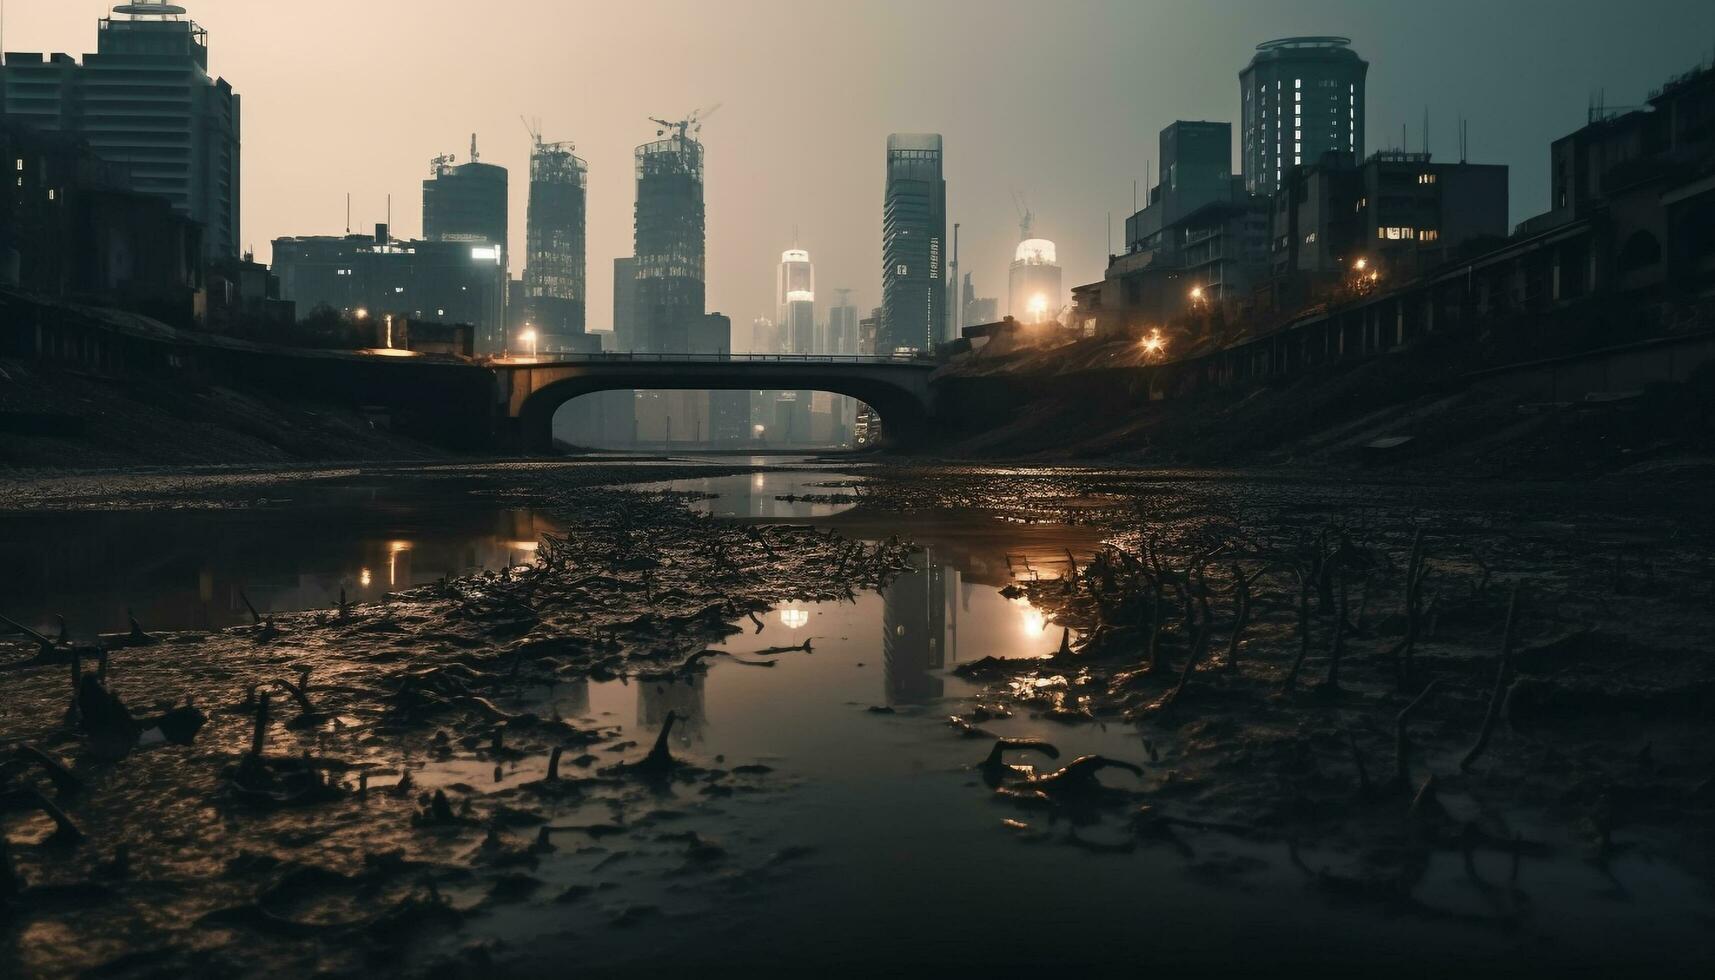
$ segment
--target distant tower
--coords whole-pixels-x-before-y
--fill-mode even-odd
[[[542,336],[544,350],[586,333],[586,216],[587,164],[573,153],[574,145],[568,142],[548,143],[533,133],[524,276],[525,316]]]
[[[1062,304],[1062,269],[1058,263],[1055,242],[1040,238],[1027,238],[1016,247],[1014,259],[1009,268],[1009,315],[1021,322],[1042,322],[1058,317]]]
[[[240,100],[226,80],[208,76],[207,31],[187,18],[184,6],[163,2],[130,2],[112,7],[112,16],[100,20],[97,53],[86,55],[81,66],[64,55],[8,54],[0,71],[0,117],[43,132],[59,133],[86,142],[100,159],[127,168],[133,189],[168,199],[176,209],[204,225],[203,253],[206,258],[238,256],[240,240]]]
[[[883,316],[877,339],[878,352],[888,353],[901,348],[932,350],[946,326],[943,266],[946,231],[946,188],[943,172],[943,145],[941,135],[895,133],[888,136],[883,224]]]
[[[839,302],[829,309],[827,333],[823,346],[823,353],[842,355],[851,355],[858,353],[858,335],[859,313],[858,308],[850,303],[848,289],[838,289]]]
[[[1249,65],[1240,72],[1243,139],[1241,154],[1246,191],[1265,196],[1273,195],[1292,166],[1316,164],[1324,153],[1337,152],[1359,160],[1365,151],[1365,85],[1368,63],[1362,60],[1343,37],[1293,37],[1261,43]]]
[[[635,242],[637,351],[678,353],[689,350],[691,332],[705,312],[705,249],[704,148],[692,134],[695,115],[677,123],[655,120],[664,138],[638,146],[635,154],[636,166]]]
[[[814,272],[808,251],[798,249],[783,251],[777,277],[777,319],[784,341],[786,353],[805,354],[820,353],[816,340]]]

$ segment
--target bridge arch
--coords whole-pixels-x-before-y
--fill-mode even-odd
[[[897,446],[915,445],[927,437],[935,415],[929,377],[935,368],[932,362],[876,358],[709,357],[653,355],[603,355],[558,362],[500,366],[508,416],[523,450],[548,453],[553,447],[552,420],[559,407],[580,396],[615,390],[810,390],[849,396],[868,405],[881,419],[884,442]]]

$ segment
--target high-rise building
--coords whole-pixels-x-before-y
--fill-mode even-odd
[[[1058,263],[1055,244],[1047,239],[1027,238],[1016,247],[1014,259],[1009,268],[1009,314],[1020,322],[1035,323],[1051,320],[1058,316],[1063,304],[1061,267]]]
[[[1347,162],[1361,159],[1365,152],[1365,83],[1368,65],[1351,49],[1348,37],[1289,37],[1260,44],[1250,64],[1240,72],[1243,142],[1241,149],[1245,190],[1265,197],[1275,194],[1291,167],[1318,164],[1325,153],[1340,153]]]
[[[586,210],[587,164],[573,153],[574,145],[568,142],[547,143],[537,137],[533,145],[527,218],[523,316],[540,334],[542,350],[581,347],[586,330]]]
[[[899,349],[931,350],[944,331],[946,292],[943,281],[943,254],[946,231],[946,188],[943,173],[943,145],[941,135],[894,133],[887,138],[886,181],[883,215],[883,314],[876,345],[883,354]]]
[[[613,289],[613,319],[612,326],[615,350],[619,352],[632,352],[639,349],[639,341],[636,308],[636,261],[632,256],[614,258]]]
[[[816,335],[814,271],[808,251],[799,249],[783,251],[777,277],[777,319],[786,345],[785,352],[799,354],[819,353]]]
[[[636,153],[635,252],[637,351],[677,353],[688,350],[693,326],[705,313],[705,253],[704,152],[702,144],[688,133],[691,122],[674,124],[668,137],[638,146]]]
[[[858,353],[858,334],[859,312],[857,307],[843,300],[839,305],[829,308],[826,335],[822,352],[838,355],[850,355]],[[847,291],[837,290],[842,293]]]
[[[1190,215],[1210,204],[1231,202],[1237,193],[1231,174],[1232,148],[1231,127],[1229,123],[1179,120],[1164,128],[1159,135],[1160,180],[1147,190],[1147,206],[1127,217],[1125,224],[1125,242],[1127,253],[1162,247],[1166,236]]]
[[[115,5],[111,17],[100,19],[97,52],[85,55],[81,66],[67,54],[7,54],[0,75],[0,114],[39,131],[61,133],[86,142],[102,161],[125,166],[133,190],[167,198],[177,210],[203,225],[203,257],[236,257],[239,251],[240,183],[240,100],[226,80],[208,76],[207,31],[185,17],[185,7],[163,2],[134,2]]]
[[[480,243],[500,247],[503,255],[508,241],[508,174],[505,168],[481,162],[473,134],[469,162],[456,166],[451,155],[438,156],[432,163],[432,175],[423,182],[423,230],[425,239],[432,241],[458,241]]]

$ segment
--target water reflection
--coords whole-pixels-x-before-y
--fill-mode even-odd
[[[636,724],[644,733],[655,734],[664,725],[669,712],[673,712],[678,720],[669,739],[677,746],[688,748],[703,742],[707,728],[707,715],[705,701],[706,675],[693,674],[685,678],[662,681],[645,681],[638,684]]]
[[[885,668],[885,697],[888,705],[918,705],[930,703],[943,696],[944,686],[936,672],[946,666],[949,642],[948,615],[948,580],[958,574],[931,560],[931,555],[926,551],[915,556],[912,570],[901,575],[887,588],[884,599],[881,636]]]
[[[90,512],[0,515],[0,611],[39,629],[57,632],[54,615],[64,615],[78,638],[128,628],[127,610],[152,629],[221,628],[250,621],[245,598],[263,612],[335,607],[343,591],[350,601],[380,600],[387,592],[531,560],[541,533],[560,533],[559,524],[530,509],[502,508],[477,498],[443,497],[433,501],[405,501],[391,494],[346,488],[345,494],[330,489],[316,499],[277,506],[224,510]]]
[[[748,518],[787,519],[823,518],[844,512],[856,506],[851,486],[821,486],[831,482],[845,484],[855,482],[850,474],[811,467],[805,469],[775,470],[708,478],[678,480],[650,485],[655,488],[708,495],[706,499],[692,503],[693,508],[715,516]],[[751,457],[738,461],[746,465],[808,465],[801,461],[766,457]]]

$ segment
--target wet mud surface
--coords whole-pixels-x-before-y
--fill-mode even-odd
[[[537,536],[495,568],[292,611],[264,607],[235,626],[56,634],[50,609],[0,609],[40,635],[0,638],[1,973],[26,976],[485,974],[712,972],[1161,967],[1189,970],[1421,964],[1492,974],[1705,967],[1710,961],[1715,678],[1708,641],[1715,609],[1710,527],[1695,500],[1635,486],[1330,484],[1303,477],[984,467],[757,467],[687,463],[403,469],[389,480],[533,511]],[[255,507],[331,477],[300,472],[33,480],[9,502],[14,511]]]

